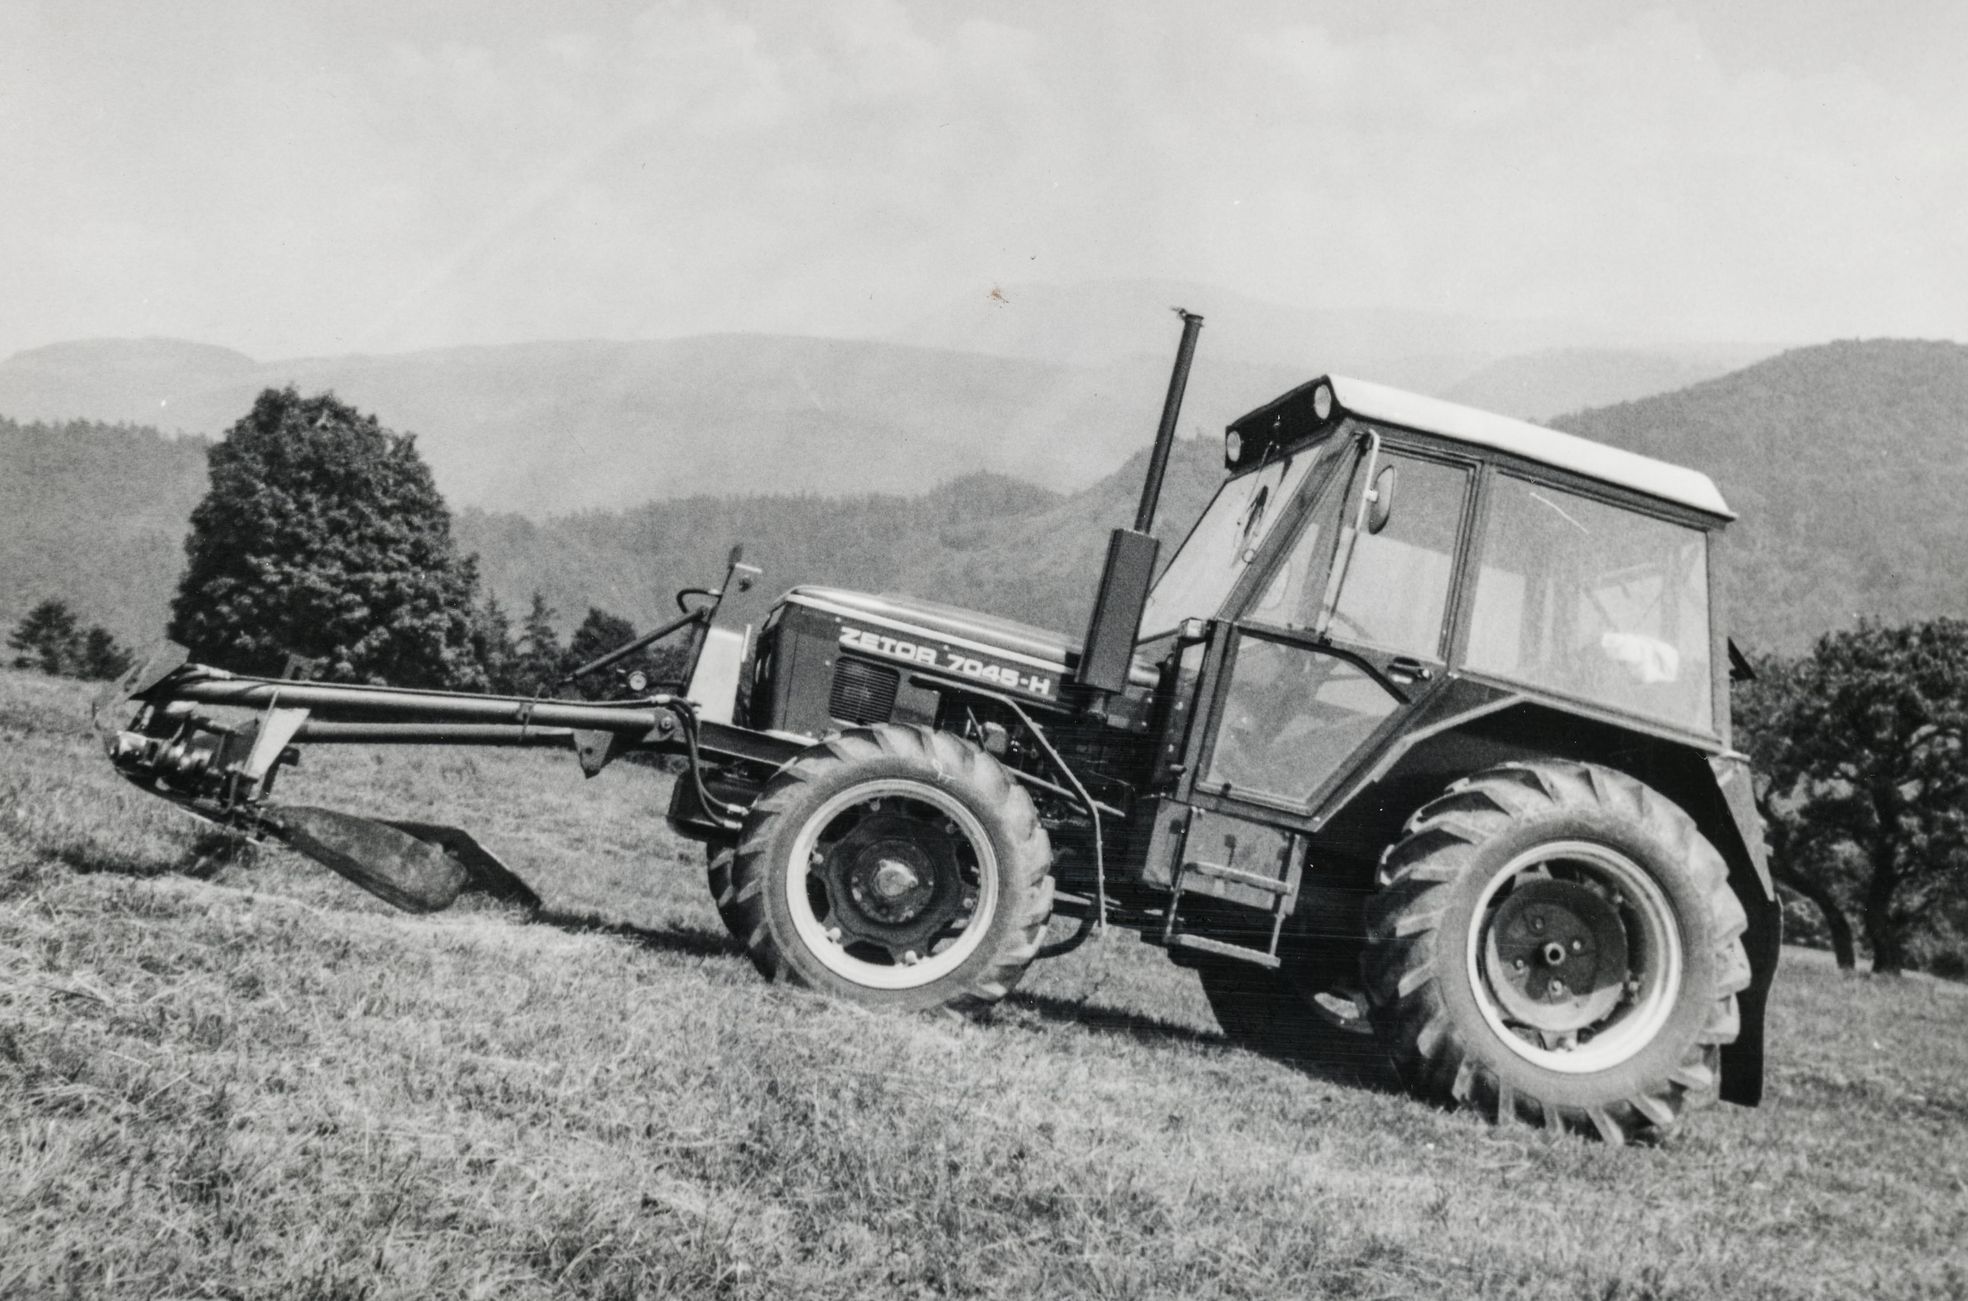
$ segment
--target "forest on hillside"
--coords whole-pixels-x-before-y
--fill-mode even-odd
[[[90,422],[20,423],[0,417],[0,584],[0,623],[10,628],[39,603],[51,599],[65,601],[85,623],[102,624],[126,642],[144,643],[161,635],[167,605],[184,565],[183,543],[191,512],[206,490],[206,439],[169,438],[142,426]]]
[[[1754,650],[1798,652],[1825,630],[1851,626],[1862,614],[1896,622],[1968,612],[1968,511],[1968,346],[1875,340],[1797,350],[1670,394],[1557,418],[1556,427],[1709,471],[1741,518],[1729,533],[1724,593],[1738,641]],[[759,612],[785,586],[805,582],[909,593],[1076,632],[1084,620],[1107,528],[1129,521],[1144,468],[1145,450],[1090,487],[1069,495],[994,473],[968,474],[921,494],[816,495],[789,491],[682,497],[617,511],[592,511],[541,520],[468,508],[455,521],[460,549],[478,553],[485,587],[510,609],[523,609],[536,589],[560,612],[563,634],[593,605],[647,626],[668,617],[675,588],[715,582],[734,543],[767,572],[753,599]],[[204,443],[129,425],[0,423],[0,620],[11,626],[39,601],[58,597],[129,643],[155,637],[182,565],[186,520],[204,490]],[[1220,443],[1204,438],[1178,443],[1157,532],[1178,538],[1220,477]],[[791,488],[751,461],[733,467],[734,483]]]

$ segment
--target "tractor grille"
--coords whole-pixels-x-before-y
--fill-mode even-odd
[[[892,715],[899,684],[899,672],[894,669],[843,656],[838,659],[829,699],[829,714],[839,721],[857,724],[888,722]]]

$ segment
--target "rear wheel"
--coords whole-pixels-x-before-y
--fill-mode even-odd
[[[1505,765],[1459,782],[1416,814],[1384,862],[1381,891],[1369,905],[1365,974],[1373,1019],[1408,1081],[1430,1097],[1479,1110],[1500,1122],[1514,1119],[1592,1133],[1612,1142],[1660,1138],[1675,1129],[1686,1111],[1713,1100],[1719,1087],[1719,1049],[1739,1033],[1736,994],[1749,984],[1750,969],[1741,938],[1747,922],[1719,854],[1678,806],[1632,777],[1596,765],[1547,761]]]
[[[804,753],[773,779],[752,808],[731,858],[720,910],[763,974],[876,1007],[978,1011],[1003,998],[1036,955],[1051,908],[1050,847],[1030,798],[991,756],[954,736],[918,728],[880,726],[849,731]]]

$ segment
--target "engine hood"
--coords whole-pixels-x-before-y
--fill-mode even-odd
[[[898,594],[874,595],[831,587],[799,586],[788,591],[783,600],[900,633],[924,633],[955,647],[969,649],[1052,671],[1069,680],[1080,659],[1082,640],[1018,621]],[[1158,676],[1154,667],[1137,660],[1129,676],[1132,683],[1152,687]]]

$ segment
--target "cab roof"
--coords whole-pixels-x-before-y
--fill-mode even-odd
[[[1229,427],[1253,453],[1264,443],[1294,441],[1344,414],[1371,421],[1407,427],[1456,441],[1497,450],[1685,506],[1724,519],[1736,518],[1712,480],[1701,472],[1523,421],[1378,384],[1329,374],[1312,381],[1234,421]],[[1332,397],[1326,418],[1318,418],[1314,405],[1320,387],[1329,387]],[[1247,455],[1233,469],[1253,463]]]

